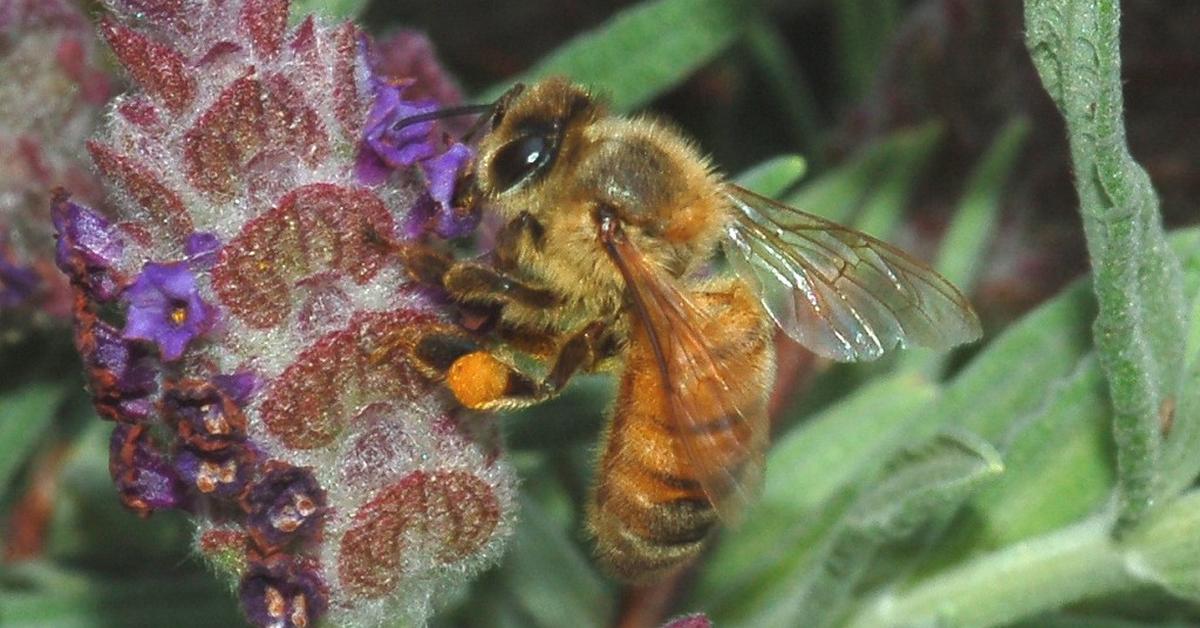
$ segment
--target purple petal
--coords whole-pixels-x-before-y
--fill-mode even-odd
[[[185,245],[185,250],[190,268],[197,271],[210,269],[215,264],[217,255],[221,247],[221,242],[213,233],[201,232],[190,236]]]
[[[151,262],[145,265],[142,272],[126,291],[129,307],[124,334],[125,338],[146,340],[156,343],[164,360],[171,361],[179,358],[191,340],[210,329],[215,313],[200,297],[194,275],[185,263],[160,264]]]
[[[480,215],[471,208],[455,208],[453,201],[457,185],[464,170],[474,158],[474,151],[463,143],[455,143],[443,154],[423,162],[421,166],[429,183],[429,193],[433,201],[437,204],[435,230],[440,237],[447,239],[465,236],[478,225]]]
[[[144,515],[152,511],[174,508],[180,505],[183,499],[182,486],[175,472],[160,452],[155,449],[146,427],[140,425],[118,424],[114,429],[110,442],[110,456],[109,469],[124,504],[131,509]]]
[[[243,611],[251,624],[261,627],[284,628],[294,628],[317,625],[320,618],[328,608],[328,591],[318,572],[316,565],[310,562],[284,555],[278,555],[261,562],[254,561],[243,577],[239,589],[239,597]],[[303,597],[303,603],[298,605],[294,602],[299,597]]]

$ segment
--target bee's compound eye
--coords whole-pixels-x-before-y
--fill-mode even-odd
[[[491,164],[492,177],[495,188],[502,192],[510,189],[535,172],[545,167],[549,161],[552,153],[551,144],[546,136],[538,134],[523,136],[505,145],[498,151]]]

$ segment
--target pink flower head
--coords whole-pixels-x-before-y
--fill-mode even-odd
[[[122,335],[126,338],[147,340],[156,343],[164,360],[170,361],[178,359],[190,341],[210,329],[214,319],[213,309],[200,297],[195,277],[185,263],[146,263],[142,272],[127,290],[129,305],[126,324]]]

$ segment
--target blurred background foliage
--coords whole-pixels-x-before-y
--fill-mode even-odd
[[[705,611],[717,626],[960,625],[1097,626],[1195,625],[1200,620],[1200,494],[1189,492],[1200,464],[1200,403],[1188,392],[1200,389],[1200,266],[1200,185],[1200,81],[1200,7],[1192,0],[1122,1],[1120,74],[1111,65],[1083,84],[1066,48],[1083,31],[1103,67],[1105,34],[1086,30],[1114,1],[1028,2],[979,0],[764,0],[532,1],[513,3],[310,0],[295,9],[354,15],[377,34],[402,26],[426,31],[467,93],[484,100],[514,81],[559,72],[604,91],[619,110],[660,115],[692,134],[727,174],[757,190],[887,239],[932,262],[970,295],[987,329],[984,342],[948,356],[913,351],[867,365],[830,365],[781,340],[779,382],[772,401],[776,433],[763,498],[740,528],[725,532],[698,566],[653,587],[623,588],[594,570],[581,521],[597,436],[611,400],[611,380],[584,376],[557,400],[501,419],[523,481],[522,520],[506,557],[438,618],[438,626],[656,626],[673,613]],[[213,626],[239,623],[232,598],[188,553],[189,525],[171,512],[141,522],[120,509],[107,476],[106,426],[92,417],[67,339],[51,329],[5,343],[0,354],[0,521],[5,553],[0,573],[0,626]],[[1124,138],[1157,189],[1185,309],[1169,339],[1181,357],[1171,367],[1183,398],[1166,389],[1158,415],[1135,417],[1125,433],[1114,410],[1112,356],[1091,341],[1097,308],[1075,181],[1082,179],[1086,223],[1089,175],[1073,175],[1106,112],[1079,112],[1047,95],[1026,46],[1027,29],[1063,89],[1095,88],[1102,98],[1124,99]],[[1131,248],[1114,249],[1118,262],[1160,254],[1152,229]],[[1111,198],[1137,169],[1131,160],[1098,183]],[[1149,454],[1133,457],[1122,434],[1148,437]],[[1094,261],[1106,235],[1089,233]]]

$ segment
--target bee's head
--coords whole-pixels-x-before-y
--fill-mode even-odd
[[[556,171],[572,159],[576,130],[596,119],[601,112],[600,107],[589,92],[560,78],[550,78],[528,87],[518,85],[505,94],[495,105],[491,119],[491,131],[480,140],[479,155],[475,168],[475,182],[479,193],[485,198],[495,200],[507,198],[515,199],[534,192]]]

